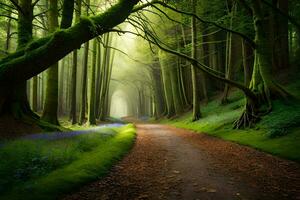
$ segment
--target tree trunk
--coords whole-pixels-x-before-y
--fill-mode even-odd
[[[169,56],[167,53],[160,51],[159,52],[159,58],[162,74],[162,81],[164,90],[166,106],[166,111],[165,115],[169,118],[174,116],[176,114],[174,102],[173,97],[174,97],[172,88],[171,73],[170,75],[171,68],[168,57]]]
[[[179,66],[176,64],[170,66],[171,83],[173,94],[173,98],[175,110],[176,115],[180,114],[183,112],[184,108],[183,97],[182,99],[183,94],[182,93],[178,71]],[[173,57],[175,56],[170,56]],[[175,59],[176,61],[176,58]]]
[[[78,53],[76,48],[73,52],[73,60],[71,84],[71,112],[70,110],[71,122],[72,124],[76,124],[77,122],[77,92],[76,94],[77,88],[77,61]],[[81,0],[76,0],[76,6],[75,19],[75,23],[79,22],[80,17],[81,13]]]
[[[162,116],[164,111],[164,106],[163,89],[162,87],[163,85],[161,77],[161,71],[158,64],[154,64],[152,68],[152,78],[154,85],[154,93],[155,111],[155,117],[158,118]]]
[[[233,79],[234,72],[240,64],[241,66],[242,60],[242,53],[241,55],[242,47],[241,38],[238,36],[234,34],[230,33],[228,33],[227,50],[227,61],[226,66],[225,77],[230,80]],[[230,88],[230,84],[225,84],[225,87],[223,92],[223,96],[221,101],[222,105],[228,103],[228,96]],[[230,9],[231,17],[230,27],[232,30],[233,26],[233,18],[237,11],[237,6],[235,2]]]
[[[27,85],[26,81],[24,81],[12,86],[3,86],[9,91],[3,91],[2,95],[7,94],[8,96],[5,100],[1,102],[5,104],[5,108],[11,108],[8,112],[12,114],[16,119],[22,119],[29,118],[32,120],[38,119],[38,116],[32,112],[28,101],[27,92]],[[17,50],[21,49],[32,40],[32,30],[33,12],[33,8],[31,5],[31,1],[25,0],[21,0],[17,3],[23,11],[18,11],[18,15],[17,32],[18,30]]]
[[[234,127],[237,128],[248,127],[252,125],[259,120],[260,116],[265,114],[271,111],[272,107],[272,101],[277,98],[281,98],[286,99],[292,97],[289,93],[282,88],[274,79],[272,75],[272,71],[273,67],[272,62],[272,49],[269,42],[268,33],[267,27],[268,23],[262,4],[261,0],[252,0],[253,12],[255,35],[256,47],[255,54],[255,58],[252,78],[250,84],[250,89],[256,94],[257,98],[251,100],[247,98],[245,109],[240,118],[235,122]]]
[[[87,41],[84,45],[84,54],[83,63],[82,68],[83,66],[82,77],[82,82],[81,99],[81,108],[80,113],[79,124],[83,124],[85,120],[86,115],[87,93],[87,78],[88,62],[89,46],[89,42]],[[86,13],[87,17],[89,13],[89,5],[90,1],[88,0],[86,2]]]
[[[65,111],[64,102],[64,97],[63,99],[65,91],[64,85],[65,71],[65,59],[62,59],[60,63],[59,80],[59,115],[64,115]]]
[[[46,95],[44,109],[42,117],[43,120],[52,124],[59,125],[58,118],[58,87],[58,63],[56,63],[50,67],[47,71],[46,93]],[[48,0],[50,1],[49,16],[49,30],[50,32],[54,32],[58,27],[58,9],[57,0]]]
[[[272,43],[274,66],[274,70],[275,72],[279,70],[288,68],[289,66],[289,52],[288,31],[288,19],[280,14],[275,10],[273,8],[272,13],[271,27],[272,26],[273,26],[273,30],[271,29],[273,35],[273,39],[270,42]],[[283,12],[288,15],[289,13],[289,7],[288,0],[273,0],[274,6],[281,10]]]
[[[9,18],[8,19],[6,33],[6,40],[4,49],[6,52],[7,53],[9,52],[10,48],[11,31],[11,20],[13,19]],[[11,12],[10,11],[8,15],[9,17],[11,16]]]
[[[102,61],[101,56],[102,51],[101,50],[101,45],[99,41],[97,44],[98,51],[97,49],[97,67],[96,84],[96,101],[95,99],[96,103],[96,118],[99,118],[100,112],[100,99],[101,85],[101,81],[102,77],[101,73],[102,69],[101,62]]]
[[[34,76],[36,77],[33,77],[32,82],[32,108],[34,112],[37,112],[38,110],[38,76]]]
[[[85,120],[86,114],[86,102],[87,84],[87,76],[88,60],[89,42],[86,42],[84,45],[84,50],[82,70],[82,81],[81,98],[81,107],[80,113],[79,124],[83,124]]]
[[[197,81],[197,69],[195,65],[193,63],[191,66],[192,83],[193,89],[193,112],[192,121],[195,121],[200,119],[201,117],[200,106],[199,93]],[[196,48],[197,42],[197,32],[196,21],[195,17],[192,17],[191,23],[192,39],[192,57],[193,59],[197,59],[197,46]],[[192,8],[194,15],[196,12],[197,2],[196,0],[192,0]]]
[[[99,118],[102,122],[103,121],[106,119],[105,109],[106,101],[105,103],[108,90],[110,78],[110,53],[111,49],[107,46],[110,46],[111,44],[110,34],[107,34],[105,45],[106,46],[104,52],[103,56],[102,69],[102,80],[101,84],[100,103],[100,114]]]
[[[246,87],[250,87],[249,86],[251,79],[253,69],[253,62],[254,58],[253,54],[253,50],[251,46],[249,46],[247,42],[243,40],[242,44],[243,48],[243,58],[244,76],[244,83]]]
[[[95,109],[95,86],[96,82],[95,78],[96,74],[96,66],[97,48],[97,41],[95,38],[93,41],[93,48],[92,61],[92,65],[90,65],[89,74],[89,90],[88,111],[88,122],[90,125],[94,125],[96,124]]]

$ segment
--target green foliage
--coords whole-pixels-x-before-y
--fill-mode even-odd
[[[209,104],[202,107],[203,118],[195,122],[191,122],[191,113],[187,113],[181,117],[174,120],[164,120],[161,122],[170,124],[175,126],[192,130],[200,133],[204,133],[227,140],[236,142],[245,145],[285,158],[300,162],[300,151],[299,147],[300,139],[300,133],[299,129],[300,119],[300,105],[291,105],[285,104],[279,101],[275,101],[274,104],[273,111],[262,119],[256,127],[251,129],[238,130],[232,129],[232,124],[240,115],[243,109],[244,100],[240,92],[235,92],[229,97],[230,103],[224,106],[220,105],[219,100],[215,100],[208,103]],[[295,85],[299,86],[299,82]]]
[[[293,105],[293,106],[285,104],[284,103],[280,101],[276,101],[275,103],[274,101],[274,106],[273,110],[269,115],[265,116],[259,125],[259,127],[264,128],[267,130],[267,135],[271,138],[280,137],[289,134],[292,129],[299,126],[300,122],[300,106],[298,105]]]
[[[9,199],[54,199],[63,194],[87,182],[95,179],[105,174],[115,162],[119,159],[129,150],[133,143],[134,135],[135,130],[131,124],[120,128],[110,128],[102,129],[94,133],[84,134],[69,138],[49,141],[43,140],[27,141],[29,140],[19,140],[7,143],[0,150],[1,163],[0,164],[0,173],[1,177],[0,186],[0,198]]]

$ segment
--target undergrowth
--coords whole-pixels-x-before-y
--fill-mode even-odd
[[[249,128],[242,130],[233,129],[232,123],[240,116],[245,104],[244,98],[241,92],[236,91],[231,93],[229,99],[229,103],[225,105],[221,105],[218,99],[211,101],[206,105],[202,105],[201,109],[202,113],[202,117],[199,121],[193,122],[191,120],[193,114],[189,112],[178,118],[171,120],[165,119],[160,122],[163,123],[170,124],[178,127],[193,130],[199,133],[204,133],[227,140],[236,142],[245,145],[288,159],[300,162],[300,150],[299,146],[300,142],[300,132],[299,128],[300,122],[300,105],[296,103],[288,103],[280,101],[279,100],[274,102],[272,112],[262,118],[254,128]],[[293,91],[293,95],[300,96],[300,80],[297,80],[288,86],[288,90]]]
[[[19,139],[15,141],[9,142],[0,147],[0,155],[1,159],[0,166],[0,199],[55,199],[61,195],[87,182],[95,179],[105,174],[115,162],[121,158],[132,146],[135,133],[134,125],[128,125],[120,128],[105,128],[93,133],[87,133],[69,138],[54,140],[42,140],[44,139],[33,140]]]

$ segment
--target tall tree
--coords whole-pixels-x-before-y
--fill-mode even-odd
[[[84,50],[82,70],[82,82],[81,99],[81,107],[80,113],[79,124],[83,124],[85,120],[86,115],[87,91],[87,75],[88,67],[89,49],[89,41],[87,41],[84,45]],[[86,3],[86,14],[88,17],[89,11],[89,0],[87,0]]]
[[[32,39],[32,34],[33,28],[32,24],[33,18],[33,10],[34,6],[31,0],[21,0],[16,3],[18,12],[18,27],[17,25],[18,38],[17,42],[18,42],[17,50],[24,48]],[[26,118],[36,119],[39,117],[33,113],[29,105],[27,94],[27,82],[24,80],[13,86],[14,88],[8,92],[10,97],[7,102],[10,106],[12,112],[15,118],[21,119]]]
[[[91,125],[95,125],[96,123],[96,119],[95,110],[96,112],[95,106],[96,90],[95,92],[96,86],[96,68],[97,50],[97,41],[95,38],[93,41],[93,46],[92,63],[89,69],[89,82],[88,87],[89,85],[88,106],[88,123]]]
[[[192,121],[195,121],[200,119],[201,118],[200,103],[199,96],[199,92],[197,80],[197,68],[193,63],[191,66],[192,83],[193,89],[193,112]],[[194,59],[197,59],[197,45],[196,47],[197,41],[197,35],[196,18],[193,16],[191,20],[191,24],[192,40],[192,56],[190,56]],[[195,15],[196,13],[197,1],[195,0],[191,0],[192,7],[192,11]]]
[[[73,52],[73,64],[72,69],[71,92],[71,109],[70,113],[72,125],[77,123],[77,93],[76,95],[77,87],[77,65],[78,59],[77,61],[78,53],[77,49],[76,48]],[[80,19],[81,11],[81,4],[82,4],[81,0],[76,0],[76,4],[75,19],[75,23],[78,23]]]
[[[43,112],[42,117],[43,120],[52,124],[59,125],[57,111],[58,113],[58,63],[54,63],[47,71],[47,74],[45,103]],[[54,32],[58,27],[58,4],[57,0],[49,0],[49,14],[48,18],[49,24],[49,30],[50,32]]]
[[[234,72],[236,71],[239,66],[241,66],[242,60],[242,41],[240,37],[236,35],[231,33],[227,33],[227,40],[226,55],[227,59],[226,66],[225,75],[227,79],[233,79]],[[228,12],[230,16],[230,29],[234,28],[233,27],[233,22],[235,18],[235,16],[237,12],[237,3],[228,1],[229,6],[228,7]],[[223,92],[223,96],[221,102],[224,104],[228,103],[228,97],[230,88],[230,84],[225,84],[225,87]]]

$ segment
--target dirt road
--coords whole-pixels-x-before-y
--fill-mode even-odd
[[[211,199],[215,200],[222,199],[228,200],[239,199],[300,199],[300,165],[296,163],[280,159],[253,149],[202,134],[196,134],[190,131],[184,130],[162,125],[141,124],[137,125],[138,133],[135,145],[129,154],[116,166],[112,170],[107,177],[83,187],[79,191],[64,198],[66,200],[84,199],[97,200],[153,199],[188,200],[202,200]]]

